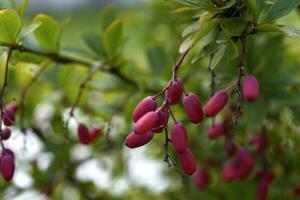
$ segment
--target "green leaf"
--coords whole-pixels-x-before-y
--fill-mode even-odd
[[[20,5],[19,10],[20,16],[23,16],[25,13],[26,9],[28,5],[29,0],[23,0],[22,4]]]
[[[225,32],[228,37],[237,36],[241,36],[244,30],[247,23],[246,21],[240,18],[229,18],[221,21],[221,27],[224,32]]]
[[[55,52],[58,50],[58,46],[60,31],[59,24],[51,17],[43,14],[39,14],[33,19],[32,23],[41,23],[41,24],[38,28],[33,31],[33,34],[39,45],[41,49],[46,51],[49,52]]]
[[[190,34],[195,32],[200,28],[200,24],[198,20],[197,21],[193,23],[184,29],[183,34],[182,32],[182,37],[185,37]]]
[[[211,69],[214,69],[222,59],[226,51],[227,47],[227,45],[223,45],[221,46],[220,46],[216,53],[215,53],[211,62]]]
[[[179,48],[179,52],[182,53],[184,52],[192,46],[193,42],[193,35],[191,35],[187,37],[181,44]]]
[[[16,42],[16,39],[21,27],[21,21],[18,14],[15,10],[6,9],[4,10],[0,10],[0,40],[1,42],[14,43]]]
[[[29,35],[38,28],[41,24],[41,22],[33,22],[35,23],[31,23],[28,27],[22,28],[20,33],[18,37],[18,41],[20,41],[25,38],[25,37]]]
[[[254,19],[256,20],[258,15],[259,9],[257,4],[257,0],[244,0],[247,7],[248,7],[252,14],[253,19]]]
[[[276,0],[275,2],[266,13],[263,17],[262,20],[262,22],[267,22],[275,20],[284,16],[288,14],[294,9],[296,8],[299,3],[299,0]]]
[[[282,33],[287,35],[290,36],[295,36],[299,37],[300,35],[300,29],[298,29],[292,26],[284,25],[265,24],[264,24],[260,24],[260,25],[256,27],[256,30],[260,32],[278,33]]]
[[[84,33],[82,36],[82,38],[86,45],[92,50],[98,54],[102,56],[106,55],[106,53],[103,44],[101,40],[101,37],[95,33],[87,32],[89,33]]]
[[[166,62],[166,56],[163,48],[159,46],[153,46],[155,47],[150,48],[147,53],[148,59],[150,64],[152,68],[156,74],[160,74],[164,68],[165,68],[167,63]]]
[[[110,56],[115,56],[117,53],[120,46],[122,42],[122,22],[119,20],[115,20],[110,24],[103,34],[103,40],[102,40],[105,47],[105,48]]]

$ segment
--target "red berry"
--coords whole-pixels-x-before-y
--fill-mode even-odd
[[[202,189],[202,188],[206,187],[210,180],[210,177],[208,171],[204,168],[199,168],[195,176],[195,184],[198,189]]]
[[[184,96],[183,103],[183,104],[185,111],[186,112],[189,119],[192,123],[198,123],[202,121],[204,117],[203,112],[202,106],[200,101],[196,94],[190,93],[188,93],[188,94]]]
[[[266,137],[262,134],[258,134],[256,135],[251,139],[249,143],[255,147],[257,152],[258,153],[263,153],[266,149],[268,142]]]
[[[223,166],[223,172],[222,170],[223,178],[227,181],[232,181],[236,179],[237,179],[237,174],[236,167],[235,163],[231,162],[225,162]]]
[[[239,152],[236,163],[238,177],[239,179],[243,179],[247,177],[250,173],[253,167],[254,163],[254,161],[251,154],[247,151],[247,150],[243,149]]]
[[[190,149],[187,149],[187,150],[181,153],[179,153],[179,159],[181,166],[182,170],[188,175],[190,175],[194,174],[197,168],[197,164],[193,154]]]
[[[90,129],[92,130],[88,131],[90,132],[90,136],[91,140],[94,140],[98,138],[101,133],[101,131],[102,129],[98,127],[94,127]]]
[[[223,135],[224,131],[224,124],[222,123],[218,123],[214,125],[208,129],[208,135],[209,139],[214,139],[218,138]]]
[[[178,80],[174,80],[176,81],[172,81],[169,86],[167,90],[166,91],[166,98],[171,105],[173,105],[179,102],[183,92],[183,85],[182,81]]]
[[[171,139],[173,147],[177,152],[183,152],[187,150],[188,146],[188,140],[186,130],[184,126],[180,123],[176,123],[173,127],[171,131]]]
[[[19,107],[17,103],[13,102],[11,103],[9,103],[9,104],[5,106],[5,110],[9,110],[13,112],[14,114],[18,111]]]
[[[5,155],[9,155],[13,156],[14,159],[14,155],[13,151],[7,148],[5,149],[1,152],[1,156]]]
[[[3,122],[6,126],[10,126],[14,124],[15,120],[15,113],[13,111],[9,110],[4,110],[3,115]]]
[[[77,130],[78,136],[80,143],[85,144],[89,144],[91,142],[91,138],[90,133],[86,125],[81,123],[80,123]]]
[[[166,127],[169,119],[169,113],[167,109],[160,109],[162,108],[158,109],[157,111],[159,118],[158,123],[155,128],[152,128],[151,131],[157,133],[158,133],[162,132],[165,127]]]
[[[266,180],[262,179],[259,184],[257,189],[256,196],[257,198],[255,199],[260,200],[265,200],[267,199],[267,195],[269,187],[269,182]]]
[[[225,151],[227,156],[230,157],[231,157],[236,153],[237,149],[236,145],[234,143],[230,142],[226,144]]]
[[[149,130],[146,134],[142,135],[138,135],[133,132],[128,135],[126,139],[125,145],[130,148],[136,148],[144,145],[150,142],[152,139],[154,135],[154,133],[150,131]]]
[[[15,167],[14,160],[14,156],[9,154],[4,154],[6,155],[2,155],[0,161],[0,166],[2,175],[5,181],[10,181],[12,178],[14,174]]]
[[[135,107],[135,108],[133,112],[132,117],[134,121],[135,122],[139,120],[142,116],[151,111],[154,111],[156,108],[157,104],[154,98],[150,96],[146,97]]]
[[[294,186],[293,189],[294,193],[296,196],[300,196],[300,184],[298,184]]]
[[[224,107],[227,104],[228,100],[228,94],[224,91],[220,91],[216,93],[215,94],[207,103],[204,108],[204,112],[207,117],[213,117],[217,115]]]
[[[140,118],[134,125],[134,131],[136,134],[141,135],[145,134],[153,128],[155,128],[157,125],[159,121],[159,116],[157,112],[151,111],[150,111]]]
[[[260,89],[259,84],[257,80],[254,76],[249,75],[244,78],[244,79],[242,88],[244,100],[249,101],[256,101],[259,95],[259,91]]]
[[[0,133],[0,135],[2,140],[5,140],[9,139],[10,135],[11,137],[11,130],[8,128],[3,129]]]

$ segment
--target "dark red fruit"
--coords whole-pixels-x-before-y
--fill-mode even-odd
[[[241,149],[239,153],[236,161],[236,165],[238,177],[239,179],[243,179],[247,177],[250,173],[253,167],[254,163],[254,161],[251,154],[246,150],[245,149]]]
[[[14,156],[10,154],[3,154],[5,155],[1,155],[0,162],[0,166],[2,175],[5,181],[10,181],[12,178],[14,174],[15,167],[14,160]]]
[[[134,125],[134,132],[139,135],[141,135],[145,134],[153,128],[155,128],[159,122],[159,116],[157,112],[151,111],[150,111],[140,118]]]
[[[199,100],[198,96],[192,93],[188,93],[188,94],[184,96],[183,103],[183,104],[185,111],[186,112],[189,119],[192,123],[198,123],[202,121],[204,117],[203,110],[200,100]]]
[[[269,187],[269,184],[267,180],[263,179],[262,179],[259,184],[257,189],[256,196],[257,198],[255,199],[260,200],[265,200],[267,199],[267,195]]]
[[[133,112],[132,117],[134,121],[135,122],[139,120],[142,116],[151,111],[155,111],[155,110],[157,106],[156,100],[151,96],[147,96],[149,97],[144,98],[135,108]]]
[[[222,170],[223,178],[227,181],[232,181],[237,179],[237,174],[236,167],[235,163],[231,162],[227,161],[229,162],[225,162],[223,166],[223,172]]]
[[[5,106],[5,110],[9,110],[13,112],[14,114],[18,111],[19,107],[17,103],[13,102],[11,103],[9,103],[9,104]]]
[[[236,153],[237,149],[236,145],[234,143],[230,142],[226,144],[225,151],[227,156],[230,157],[231,157]]]
[[[125,145],[130,148],[136,148],[144,145],[150,142],[152,139],[154,135],[154,133],[150,131],[149,130],[146,134],[142,135],[138,135],[133,132],[128,135],[126,139]]]
[[[194,156],[190,149],[187,149],[187,150],[181,153],[179,153],[179,159],[181,166],[182,170],[188,175],[191,175],[195,173],[197,169],[197,164]]]
[[[208,171],[204,168],[199,168],[195,176],[195,181],[194,179],[196,187],[199,189],[205,188],[208,184],[210,180],[210,177]]]
[[[256,150],[258,153],[262,153],[266,150],[268,142],[266,137],[262,134],[258,134],[256,135],[251,139],[249,143],[254,146]]]
[[[169,118],[169,113],[167,109],[161,109],[161,108],[156,111],[158,114],[159,118],[158,123],[155,128],[152,128],[151,131],[157,133],[158,133],[162,132],[167,125]]]
[[[249,75],[244,78],[244,79],[242,88],[244,100],[249,101],[256,101],[259,95],[259,91],[260,89],[259,84],[257,80],[254,76]]]
[[[227,104],[228,100],[228,94],[224,91],[218,91],[207,103],[204,108],[204,112],[207,117],[213,117],[217,115],[224,107]]]
[[[102,129],[98,127],[95,127],[91,128],[89,132],[91,140],[94,140],[98,138],[101,133],[101,131]]]
[[[173,147],[177,152],[183,152],[187,150],[188,146],[188,140],[186,130],[184,126],[180,123],[176,123],[173,127],[171,131],[171,139]]]
[[[0,135],[2,140],[5,140],[9,139],[10,135],[11,137],[11,130],[8,128],[3,129],[0,133]]]
[[[5,149],[1,152],[1,156],[5,155],[9,155],[13,156],[14,159],[14,155],[13,151],[7,148]]]
[[[208,129],[208,135],[209,139],[216,139],[223,135],[225,128],[223,123],[218,123],[214,125]]]
[[[173,105],[179,102],[183,92],[183,85],[182,81],[178,80],[174,80],[176,81],[172,81],[169,86],[167,90],[166,91],[166,100],[172,105]]]
[[[293,189],[294,193],[296,196],[300,196],[300,184],[298,184],[294,186]]]
[[[80,123],[77,130],[78,136],[80,143],[85,144],[89,144],[91,142],[91,138],[90,133],[86,125],[81,123]]]
[[[3,123],[7,126],[12,126],[14,124],[15,120],[15,113],[13,111],[9,110],[4,110],[3,115]]]

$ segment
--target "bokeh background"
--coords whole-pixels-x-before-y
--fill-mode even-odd
[[[124,146],[124,140],[132,128],[131,113],[135,105],[144,97],[152,94],[164,87],[171,75],[171,68],[179,57],[178,48],[182,41],[181,32],[186,26],[187,19],[172,11],[179,6],[172,1],[157,0],[153,1],[133,0],[106,1],[100,0],[53,0],[49,1],[31,0],[23,22],[28,24],[37,13],[44,13],[54,17],[61,25],[60,50],[65,51],[70,50],[80,52],[81,56],[96,57],[84,41],[84,35],[91,32],[101,35],[106,25],[114,19],[120,19],[123,24],[123,41],[117,63],[123,74],[138,83],[134,86],[128,85],[117,78],[106,73],[99,72],[89,84],[75,113],[77,120],[90,125],[96,124],[103,127],[103,135],[95,142],[89,146],[79,145],[76,135],[77,121],[72,119],[67,134],[63,126],[68,111],[74,100],[80,84],[88,72],[86,68],[76,65],[63,65],[53,64],[40,77],[30,90],[26,102],[25,122],[28,128],[28,133],[25,137],[16,126],[13,131],[13,137],[5,144],[14,151],[17,159],[15,175],[11,183],[5,183],[0,179],[0,199],[19,200],[61,199],[65,200],[94,199],[173,199],[233,200],[242,198],[246,200],[255,199],[255,192],[258,182],[253,176],[245,180],[228,183],[224,182],[220,174],[222,164],[225,160],[223,139],[214,142],[207,140],[206,131],[210,124],[209,120],[197,126],[188,122],[181,105],[175,106],[174,111],[177,118],[187,126],[190,145],[196,156],[198,164],[208,167],[211,177],[211,182],[207,188],[199,190],[194,186],[192,178],[185,175],[181,172],[179,164],[170,168],[163,162],[164,142],[164,134],[157,134],[151,143],[138,149],[129,149]],[[271,144],[266,154],[269,167],[276,173],[276,178],[270,189],[269,199],[296,199],[292,190],[293,185],[300,183],[299,169],[300,115],[299,105],[300,83],[299,69],[300,63],[300,39],[272,34],[259,34],[249,38],[249,48],[247,58],[247,73],[255,74],[261,85],[261,97],[258,102],[244,105],[244,114],[238,125],[233,131],[238,145],[246,147],[251,136],[260,131],[263,122],[267,127],[267,136]],[[178,75],[184,80],[186,90],[196,92],[200,97],[202,102],[206,102],[210,94],[210,74],[208,70],[208,58],[194,64],[190,64],[192,56],[187,59]],[[9,84],[4,101],[18,100],[23,87],[34,75],[41,66],[35,64],[19,62],[12,65],[9,75]],[[218,82],[217,89],[227,88],[235,77],[236,65],[224,59],[216,68]],[[300,16],[296,11],[276,22],[300,27]],[[0,0],[1,8],[12,7],[12,1]],[[255,172],[260,168],[260,159],[257,155]],[[5,58],[1,55],[1,71]],[[279,146],[283,152],[275,154]],[[170,147],[171,154],[177,159]],[[197,55],[196,50],[190,53]],[[66,136],[69,142],[65,143]],[[223,119],[221,115],[217,120]]]

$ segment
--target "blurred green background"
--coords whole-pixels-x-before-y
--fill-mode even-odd
[[[76,136],[77,121],[72,119],[67,134],[63,125],[68,111],[74,100],[81,81],[86,77],[88,70],[78,65],[66,65],[52,64],[39,78],[29,91],[26,101],[25,123],[29,131],[25,138],[16,125],[12,138],[6,145],[15,151],[17,157],[16,172],[12,183],[5,183],[0,179],[0,199],[65,199],[130,199],[134,200],[161,199],[183,200],[188,199],[221,200],[255,199],[255,191],[258,183],[253,174],[260,169],[262,165],[259,155],[255,155],[256,165],[250,177],[244,181],[224,182],[221,175],[221,167],[226,158],[224,152],[224,139],[209,141],[205,133],[210,124],[209,119],[199,125],[189,124],[181,105],[175,106],[173,110],[177,118],[187,126],[190,145],[200,166],[206,166],[211,175],[211,182],[207,188],[200,190],[195,187],[192,179],[181,172],[179,164],[169,168],[163,161],[164,134],[157,134],[148,146],[130,150],[124,146],[124,140],[132,128],[131,113],[135,105],[146,96],[154,94],[166,85],[171,76],[171,70],[179,56],[178,49],[182,41],[181,32],[186,26],[187,18],[173,12],[179,5],[169,1],[121,1],[117,2],[91,1],[46,1],[33,0],[29,3],[24,22],[28,24],[35,14],[42,12],[54,17],[61,25],[60,51],[68,55],[94,58],[98,56],[84,43],[83,36],[91,32],[101,34],[109,22],[115,19],[120,19],[123,25],[122,45],[118,57],[115,62],[123,74],[136,82],[138,86],[132,86],[109,74],[101,72],[97,73],[86,89],[75,113],[77,119],[90,125],[97,124],[103,127],[103,135],[90,146],[79,145]],[[270,146],[266,153],[268,167],[274,171],[276,177],[270,188],[269,200],[296,199],[292,191],[293,185],[300,183],[299,169],[300,137],[299,121],[300,117],[299,101],[300,87],[299,67],[300,63],[300,39],[273,34],[259,34],[249,37],[249,47],[246,62],[246,73],[255,74],[261,85],[261,96],[258,102],[249,104],[243,102],[244,114],[233,132],[236,143],[240,146],[249,146],[248,142],[251,137],[260,131],[262,123],[266,124]],[[207,101],[210,93],[210,74],[208,70],[208,58],[191,65],[192,56],[198,53],[196,47],[182,67],[179,74],[184,81],[186,90],[198,94],[203,103]],[[20,93],[25,85],[41,67],[37,64],[17,62],[12,65],[9,75],[9,84],[4,102],[20,99]],[[236,61],[227,62],[225,57],[216,68],[218,89],[227,88],[233,81],[236,74]],[[300,14],[296,11],[276,22],[300,27]],[[10,1],[0,0],[2,8],[13,7]],[[278,148],[284,149],[282,154],[275,153]],[[1,55],[1,71],[5,58]],[[171,148],[170,153],[177,159]],[[217,121],[222,119],[222,114]]]

